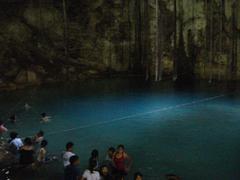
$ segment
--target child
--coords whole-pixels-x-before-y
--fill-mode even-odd
[[[38,153],[37,160],[40,164],[45,163],[46,159],[46,153],[47,155],[46,147],[48,143],[46,140],[42,140],[41,145],[41,147]]]

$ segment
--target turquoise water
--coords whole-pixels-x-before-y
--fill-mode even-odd
[[[7,124],[8,128],[17,131],[23,137],[32,135],[41,129],[45,131],[49,144],[48,151],[54,154],[60,154],[64,149],[66,141],[73,141],[75,145],[75,151],[80,157],[82,170],[86,167],[87,160],[92,149],[97,148],[100,152],[100,158],[104,159],[106,150],[110,146],[115,146],[119,144],[124,144],[128,152],[134,161],[132,172],[141,171],[147,179],[161,179],[165,174],[172,173],[178,174],[186,180],[230,180],[240,179],[240,157],[239,159],[240,145],[240,103],[239,88],[228,88],[224,85],[215,85],[203,84],[197,85],[193,88],[178,88],[170,83],[151,84],[138,80],[110,79],[84,82],[77,85],[55,85],[35,88],[7,93],[0,93],[0,112],[4,120],[10,113],[16,113],[19,121],[16,125]],[[52,121],[46,124],[40,124],[38,115],[45,111],[52,117]],[[51,173],[62,173],[62,165],[55,163]],[[25,101],[31,105],[32,109],[26,112],[23,108]]]

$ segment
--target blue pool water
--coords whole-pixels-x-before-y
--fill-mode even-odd
[[[128,152],[134,161],[132,172],[141,171],[147,179],[161,179],[165,174],[172,173],[178,174],[186,180],[234,180],[240,178],[240,160],[239,156],[240,148],[240,93],[239,88],[228,88],[224,85],[211,85],[202,83],[190,88],[177,88],[171,83],[162,82],[157,84],[152,84],[137,80],[109,79],[84,82],[77,85],[55,85],[5,93],[0,94],[0,114],[5,119],[12,113],[16,113],[19,121],[16,125],[6,124],[9,129],[17,131],[23,137],[32,135],[42,128],[46,133],[46,138],[49,142],[48,150],[54,154],[59,154],[63,151],[66,141],[73,141],[75,145],[75,152],[80,156],[82,169],[86,168],[87,160],[92,149],[97,148],[100,152],[100,158],[104,159],[106,150],[110,146],[115,146],[119,144],[124,144]],[[41,124],[38,117],[42,112],[46,112],[53,118],[49,124]],[[56,164],[51,173],[62,173],[62,164]],[[31,105],[32,109],[26,112],[23,108],[25,101]]]

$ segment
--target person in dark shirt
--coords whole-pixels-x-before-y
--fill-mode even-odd
[[[64,171],[65,177],[64,175],[64,180],[81,180],[80,171],[78,167],[78,166],[80,163],[79,157],[75,155],[73,155],[73,157],[72,155],[70,159],[69,162],[70,160],[70,165],[68,165],[65,169],[65,173]]]
[[[31,138],[27,138],[29,137],[25,138],[24,143],[24,144],[19,151],[20,155],[19,162],[21,165],[32,165],[34,162],[34,149],[33,144]]]

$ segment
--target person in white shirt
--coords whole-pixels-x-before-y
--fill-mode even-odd
[[[11,138],[9,142],[10,145],[15,145],[13,146],[17,149],[15,150],[19,150],[23,145],[23,143],[21,139],[19,137],[18,139],[18,134],[15,132],[11,132],[10,134],[10,138]]]
[[[97,162],[96,160],[92,160],[89,164],[89,168],[84,171],[82,178],[82,180],[100,180],[100,173],[97,171],[95,171],[95,167],[97,166]]]
[[[10,140],[8,141],[9,145],[9,151],[14,154],[17,155],[18,155],[19,151],[23,145],[23,143],[21,139],[19,138],[18,137],[18,133],[14,132],[11,132],[10,135]]]
[[[63,164],[65,168],[67,166],[71,163],[69,161],[71,157],[75,155],[73,152],[73,148],[74,144],[72,142],[68,142],[66,145],[66,150],[63,154],[62,156],[63,160]]]

